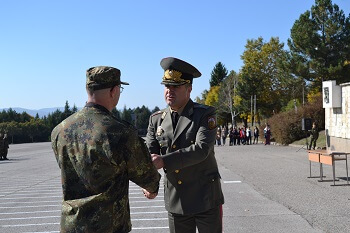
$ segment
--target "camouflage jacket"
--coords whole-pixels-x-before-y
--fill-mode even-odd
[[[129,180],[151,192],[158,192],[160,175],[152,164],[150,156],[144,142],[137,134],[136,129],[129,124],[118,120],[106,109],[99,105],[88,103],[82,110],[74,114],[55,127],[51,135],[52,147],[61,170],[63,194],[63,200],[61,218],[61,232],[67,233],[80,232],[99,232],[110,233],[115,232],[122,233],[131,231],[130,212],[128,194]]]

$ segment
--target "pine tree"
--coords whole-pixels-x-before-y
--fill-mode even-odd
[[[226,68],[225,69],[225,65],[220,62],[218,62],[213,69],[211,73],[210,86],[211,87],[215,86],[219,86],[222,81],[227,75],[228,72]]]
[[[291,37],[288,42],[292,56],[292,62],[294,75],[303,77],[307,81],[311,82],[313,88],[320,90],[322,81],[329,80],[336,80],[341,83],[350,81],[349,70],[350,72],[350,20],[336,4],[332,5],[332,0],[315,0],[315,5],[312,6],[311,11],[307,11],[300,16],[295,22],[291,30]]]

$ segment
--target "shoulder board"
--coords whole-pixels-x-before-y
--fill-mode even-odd
[[[194,103],[194,108],[201,108],[208,109],[210,106],[197,103]]]
[[[163,111],[158,111],[156,112],[151,115],[152,117],[163,113]]]

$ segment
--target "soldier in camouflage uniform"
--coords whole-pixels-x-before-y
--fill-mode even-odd
[[[111,112],[118,103],[121,91],[121,84],[129,85],[120,81],[120,72],[117,68],[101,66],[103,67],[93,67],[87,70],[87,81],[86,85],[88,96],[87,104],[83,109],[67,118],[53,129],[51,136],[52,147],[61,171],[63,194],[63,200],[61,216],[61,233],[123,233],[131,231],[130,211],[128,195],[129,180],[142,187],[146,193],[151,193],[147,197],[154,198],[158,192],[160,175],[152,163],[150,155],[144,142],[137,134],[136,129],[128,123],[115,118]]]
[[[165,84],[164,97],[169,107],[161,111],[155,113],[150,117],[146,141],[155,165],[158,169],[163,168],[165,173],[164,182],[164,193],[165,207],[168,213],[170,233],[195,233],[197,228],[199,233],[222,233],[222,206],[224,199],[221,187],[221,179],[215,157],[214,148],[217,127],[215,108],[193,102],[190,98],[193,79],[202,75],[195,67],[179,59],[170,57],[162,59],[161,63],[164,73],[162,84]]]

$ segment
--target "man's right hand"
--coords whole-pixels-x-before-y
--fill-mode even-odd
[[[153,199],[159,194],[157,193],[151,193],[146,190],[147,189],[142,189],[143,192],[145,197],[149,199]]]
[[[160,155],[156,154],[151,154],[152,161],[154,166],[158,169],[160,169],[164,167],[164,163],[162,157]]]

